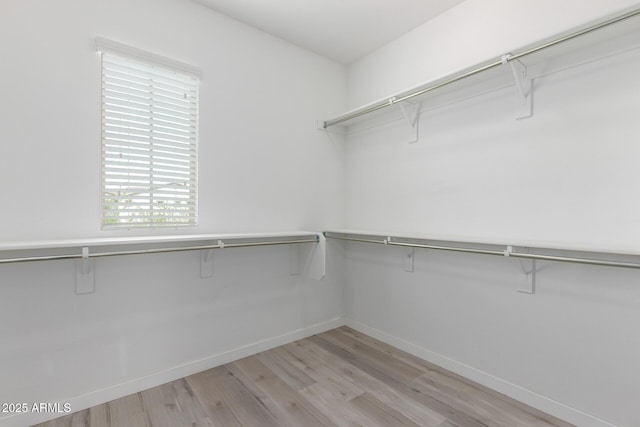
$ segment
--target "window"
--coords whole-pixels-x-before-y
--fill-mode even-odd
[[[97,44],[102,56],[102,228],[173,227],[196,225],[197,217],[197,151],[198,75],[181,64],[105,40],[99,39]]]

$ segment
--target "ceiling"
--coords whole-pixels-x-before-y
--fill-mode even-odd
[[[462,2],[464,0],[194,0],[200,3],[230,17],[341,63],[348,64],[406,33],[430,19]]]

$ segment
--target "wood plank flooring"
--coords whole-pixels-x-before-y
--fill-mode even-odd
[[[290,426],[294,427],[417,426],[437,427],[526,426],[547,427],[551,426],[566,427],[570,425],[506,397],[347,327],[337,329],[289,344],[157,387],[38,425],[38,427],[164,427],[239,426],[251,427]]]

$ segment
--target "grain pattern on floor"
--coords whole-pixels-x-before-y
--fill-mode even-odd
[[[41,424],[36,427],[232,427],[307,426],[311,427],[356,426],[494,427],[567,427],[571,425],[522,404],[347,327],[340,328],[301,340],[157,387]]]

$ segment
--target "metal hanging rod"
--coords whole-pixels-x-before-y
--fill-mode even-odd
[[[640,8],[639,8],[596,24],[544,43],[531,47],[519,52],[503,56],[491,62],[468,71],[463,71],[458,74],[454,74],[442,81],[414,91],[404,95],[400,94],[374,104],[344,115],[322,122],[322,127],[325,129],[396,104],[405,101],[467,78],[491,69],[501,66],[506,62],[512,61],[565,42],[612,25],[638,15],[640,15]]]
[[[312,238],[307,238],[284,240],[254,241],[249,242],[225,243],[223,239],[214,239],[218,242],[214,244],[186,246],[125,250],[90,253],[85,246],[79,245],[78,247],[84,248],[86,253],[63,254],[55,255],[30,256],[9,258],[0,258],[0,264],[39,261],[69,259],[80,259],[126,255],[163,253],[212,249],[265,246],[278,245],[308,243],[319,243],[319,236]],[[20,251],[24,251],[24,249],[14,249],[9,252]],[[229,239],[233,241],[238,239]],[[131,244],[140,244],[134,242]]]
[[[640,263],[604,260],[566,256],[549,255],[518,252],[513,252],[511,246],[504,245],[504,250],[470,248],[458,246],[453,246],[396,241],[397,237],[387,237],[380,239],[357,237],[354,236],[363,236],[360,234],[355,234],[335,232],[325,232],[324,234],[327,239],[331,239],[369,243],[385,245],[438,250],[510,257],[540,260],[554,261],[604,266],[640,269]],[[499,245],[489,244],[492,246],[501,246]],[[404,239],[419,240],[411,238]]]

